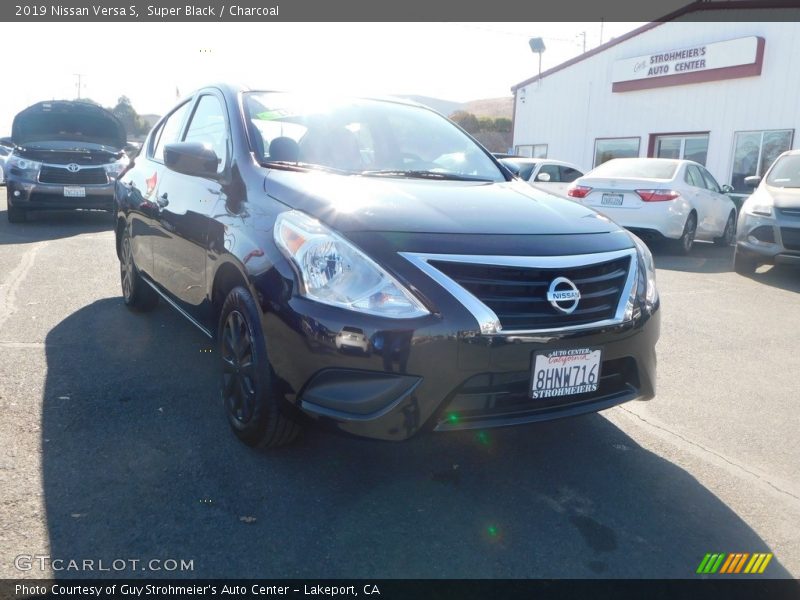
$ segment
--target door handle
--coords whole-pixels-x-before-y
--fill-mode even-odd
[[[163,193],[157,200],[157,203],[160,208],[164,208],[169,205],[169,202],[167,193]]]

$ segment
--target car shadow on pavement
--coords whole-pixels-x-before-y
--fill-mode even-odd
[[[688,255],[678,255],[667,245],[662,242],[650,242],[649,247],[653,255],[656,268],[683,272],[704,273],[708,274],[729,272],[733,270],[733,246],[721,247],[711,243],[696,242],[693,246]]]
[[[313,578],[358,577],[380,578],[692,577],[706,552],[765,552],[770,548],[742,519],[686,471],[642,447],[601,415],[501,430],[423,435],[401,444],[363,440],[311,428],[295,446],[261,453],[240,445],[229,430],[217,396],[216,358],[207,339],[163,305],[147,316],[128,312],[120,299],[107,298],[80,309],[54,327],[46,338],[47,371],[42,410],[43,487],[51,558],[123,561],[126,570],[105,572],[59,571],[58,577],[102,576]],[[789,577],[777,555],[769,565],[768,577]],[[168,559],[192,562],[192,571],[170,570]]]
[[[15,244],[15,245],[60,239],[88,233],[94,233],[113,230],[112,217],[107,211],[31,211],[27,216],[27,220],[22,223],[9,223],[6,214],[6,210],[0,210],[0,245]]]
[[[775,266],[761,266],[750,278],[755,282],[784,290],[796,292],[800,292],[800,268],[795,266],[783,265]]]

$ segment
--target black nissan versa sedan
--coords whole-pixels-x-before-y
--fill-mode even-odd
[[[113,114],[99,106],[84,101],[45,101],[32,105],[16,115],[13,122],[11,139],[16,147],[6,161],[5,173],[7,181],[7,217],[10,222],[20,222],[26,219],[28,211],[44,209],[98,209],[111,210],[114,206],[114,179],[127,167],[129,160],[123,149],[126,143],[126,133],[122,124]]]
[[[155,126],[131,168],[116,182],[117,244],[124,302],[133,309],[148,310],[162,298],[217,343],[222,404],[234,432],[248,445],[275,446],[292,441],[305,421],[322,420],[350,433],[387,440],[403,440],[422,430],[446,431],[522,424],[600,410],[632,399],[648,399],[654,396],[659,315],[652,256],[641,241],[589,208],[539,192],[512,177],[486,150],[446,118],[422,106],[392,100],[330,99],[221,86],[203,88],[174,108]]]

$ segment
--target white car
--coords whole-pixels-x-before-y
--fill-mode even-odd
[[[499,160],[516,175],[536,188],[557,196],[566,197],[569,185],[584,174],[582,169],[571,163],[556,160],[518,157],[508,157]]]
[[[653,239],[664,238],[671,241],[677,251],[685,254],[690,251],[695,240],[713,241],[719,245],[728,246],[733,242],[736,228],[736,206],[726,194],[733,190],[730,186],[720,186],[706,168],[693,161],[650,158],[610,159],[574,182],[567,192],[570,197],[598,211],[641,237]]]

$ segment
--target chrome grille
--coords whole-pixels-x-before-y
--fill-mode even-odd
[[[401,253],[408,259],[439,282],[467,307],[478,320],[482,333],[496,333],[537,332],[612,325],[623,321],[637,270],[636,251],[632,249],[605,253],[559,257],[526,257],[429,255]],[[573,312],[566,314],[552,305],[547,296],[551,283],[561,277],[568,278],[580,292],[580,298]]]

